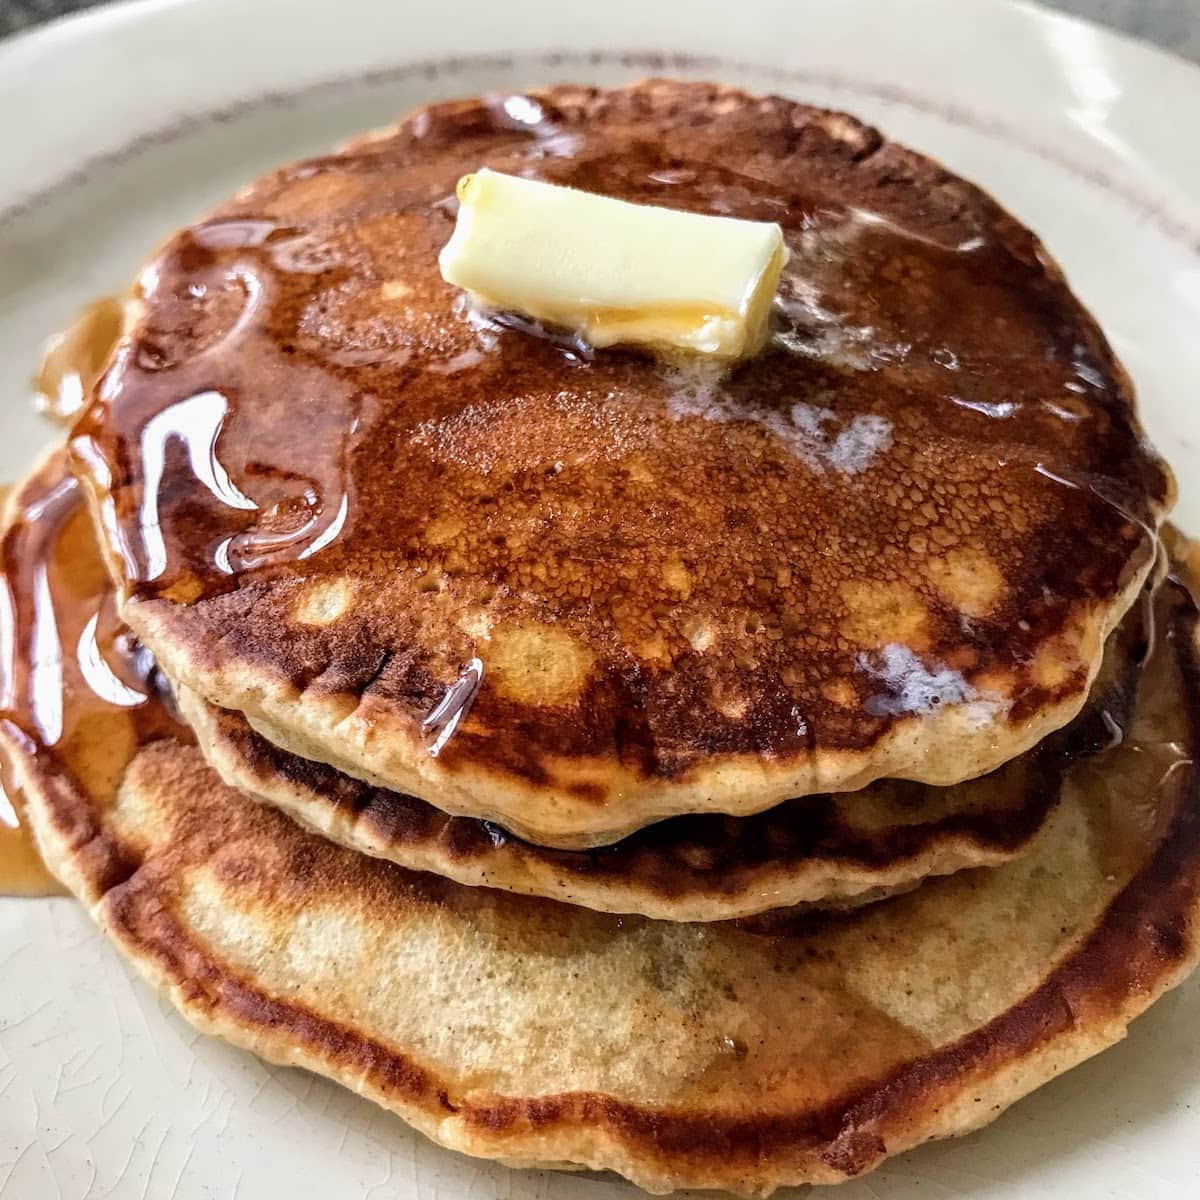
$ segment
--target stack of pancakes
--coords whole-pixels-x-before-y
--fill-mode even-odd
[[[3,745],[44,858],[121,947],[194,1023],[273,1060],[321,1071],[390,1108],[443,1145],[513,1163],[615,1170],[653,1192],[691,1185],[763,1194],[784,1183],[839,1181],[923,1140],[973,1129],[1049,1077],[1105,1046],[1200,957],[1200,805],[1194,768],[1200,663],[1182,539],[1171,571],[1159,536],[1174,484],[1138,427],[1129,379],[1037,240],[984,193],[846,116],[708,85],[651,82],[611,91],[575,88],[438,105],[327,157],[276,170],[167,243],[141,274],[123,332],[69,437],[14,494],[7,523]],[[437,273],[459,176],[483,166],[645,203],[780,223],[790,249],[767,352],[731,371],[587,346],[510,314],[474,311]]]

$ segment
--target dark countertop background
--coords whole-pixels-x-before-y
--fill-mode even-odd
[[[1200,0],[1042,0],[1050,7],[1087,17],[1099,23],[1120,29],[1200,62]],[[98,0],[0,0],[0,36],[31,27],[54,17],[95,5]]]

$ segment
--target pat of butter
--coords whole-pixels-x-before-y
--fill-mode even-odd
[[[489,307],[510,310],[572,330],[596,348],[626,343],[729,360],[755,355],[766,341],[770,308],[787,255],[779,225],[646,206],[483,169],[458,182],[460,207],[455,230],[438,259],[443,277]]]

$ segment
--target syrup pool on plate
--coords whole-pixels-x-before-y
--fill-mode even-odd
[[[45,775],[80,787],[105,806],[112,803],[125,768],[140,747],[162,736],[191,737],[174,717],[154,662],[120,622],[79,484],[65,469],[64,455],[58,451],[18,491],[0,551],[0,731],[17,755],[34,756],[49,766]],[[46,895],[61,891],[39,860],[23,818],[20,793],[8,771],[0,807],[0,895]]]

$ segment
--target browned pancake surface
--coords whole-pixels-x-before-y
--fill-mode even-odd
[[[698,806],[743,811],[795,792],[857,786],[880,772],[945,782],[992,767],[1077,711],[1105,634],[1135,591],[1172,484],[1141,439],[1126,375],[1035,239],[980,191],[844,116],[701,85],[660,83],[604,92],[579,89],[435,106],[340,153],[269,174],[166,245],[140,279],[144,311],[76,434],[77,458],[97,487],[129,618],[170,671],[214,700],[275,723],[315,756],[474,816],[497,816],[559,845],[611,838],[650,819]],[[639,201],[781,223],[792,251],[770,350],[725,378],[662,366],[634,352],[597,353],[474,318],[438,274],[436,256],[453,227],[455,179],[482,165]]]

